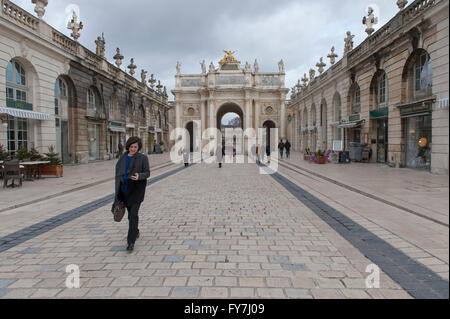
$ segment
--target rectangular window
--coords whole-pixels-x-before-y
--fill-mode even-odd
[[[377,91],[378,97],[378,106],[381,107],[386,103],[386,74],[383,74],[378,83],[378,93]]]
[[[16,99],[17,101],[21,101],[26,102],[27,98],[26,100],[26,93],[25,91],[17,90],[16,91]]]
[[[8,117],[8,133],[7,135],[8,139],[7,143],[8,147],[8,152],[13,156],[17,150],[22,146],[27,149],[28,145],[28,129],[27,120],[25,119],[16,118],[12,117]]]
[[[14,98],[14,90],[12,88],[8,88],[7,86],[6,91],[6,98],[9,99],[13,100]]]
[[[6,75],[6,81],[9,82],[13,82],[13,75],[12,64],[10,61],[7,66]]]

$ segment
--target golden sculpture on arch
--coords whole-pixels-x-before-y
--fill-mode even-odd
[[[225,55],[219,63],[222,67],[224,64],[231,63],[238,63],[238,62],[233,55],[234,54],[238,51],[230,51],[224,50],[222,51],[226,54]]]

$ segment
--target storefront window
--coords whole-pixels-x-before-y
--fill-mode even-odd
[[[431,119],[431,115],[427,115],[423,116],[417,116],[406,118],[406,130],[405,135],[407,140],[406,143],[406,166],[412,168],[430,169],[431,165],[432,134]]]
[[[28,124],[26,119],[16,118],[8,115],[8,135],[7,133],[8,141],[7,140],[8,148],[8,152],[13,155],[22,147],[28,150]]]
[[[6,99],[23,102],[27,102],[28,97],[27,90],[28,92],[25,70],[19,62],[11,61],[7,64],[6,73]],[[28,123],[26,119],[8,116],[7,141],[8,152],[13,155],[22,147],[28,149]]]

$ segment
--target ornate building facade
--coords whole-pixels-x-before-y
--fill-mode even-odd
[[[238,114],[241,120],[243,130],[250,128],[279,128],[279,137],[284,139],[286,126],[286,95],[289,90],[285,88],[285,69],[283,60],[278,63],[279,73],[260,73],[258,61],[254,61],[253,70],[248,61],[242,69],[240,62],[236,60],[231,51],[224,51],[225,55],[216,69],[212,61],[207,71],[205,60],[201,64],[201,74],[190,75],[181,73],[179,64],[177,65],[176,86],[173,92],[175,99],[175,128],[186,128],[192,136],[194,121],[201,121],[201,133],[210,128],[216,128],[220,130],[223,116],[227,113],[232,112]]]
[[[37,1],[35,10],[39,19],[8,0],[2,0],[0,20],[0,91],[7,94],[0,94],[0,142],[12,156],[21,146],[29,149],[34,148],[41,153],[47,152],[49,146],[54,146],[64,163],[86,163],[90,161],[110,159],[116,157],[119,141],[123,144],[128,137],[133,135],[140,136],[144,143],[144,152],[151,152],[155,143],[168,145],[169,139],[168,113],[169,109],[166,89],[153,76],[147,81],[147,71],[141,70],[141,81],[133,77],[136,67],[133,59],[128,67],[129,74],[120,68],[124,59],[118,48],[115,57],[116,65],[109,63],[105,56],[105,40],[103,35],[96,40],[96,52],[92,52],[77,41],[83,26],[75,13],[67,28],[72,30],[72,39],[66,36],[46,23],[43,18],[47,1]]]
[[[427,169],[436,174],[448,174],[449,160],[449,17],[449,1],[418,0],[401,9],[390,21],[375,32],[371,26],[377,21],[370,9],[363,22],[367,25],[366,31],[370,36],[354,49],[351,32],[347,32],[345,51],[342,58],[337,62],[334,46],[329,56],[331,67],[325,71],[323,61],[317,64],[319,76],[315,76],[315,70],[311,68],[309,79],[305,75],[292,90],[291,100],[288,109],[288,136],[293,142],[294,149],[302,151],[306,148],[326,150],[341,146],[347,150],[352,142],[362,143],[371,150],[371,162],[387,163],[392,166]],[[407,1],[399,2],[399,6],[404,5]]]

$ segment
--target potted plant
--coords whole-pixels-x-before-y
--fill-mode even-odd
[[[310,150],[309,148],[305,148],[304,155],[304,159],[305,161],[309,161],[310,157]]]
[[[30,155],[27,149],[23,147],[23,144],[17,151],[14,156],[14,157],[20,161],[28,161],[30,159]]]
[[[41,166],[41,175],[48,175],[52,176],[61,177],[63,176],[63,167],[62,162],[59,157],[59,154],[54,151],[54,147],[53,145],[49,147],[48,148],[49,152],[48,153],[44,153],[45,157],[42,159],[45,161],[49,161],[49,163],[45,165]]]
[[[0,161],[4,161],[8,159],[9,157],[9,153],[5,150],[3,145],[0,144]]]
[[[316,153],[317,160],[317,164],[325,164],[326,161],[325,160],[324,153],[319,149]]]
[[[31,161],[40,161],[42,158],[41,154],[39,154],[39,152],[34,148],[32,148],[29,153],[29,157]]]

